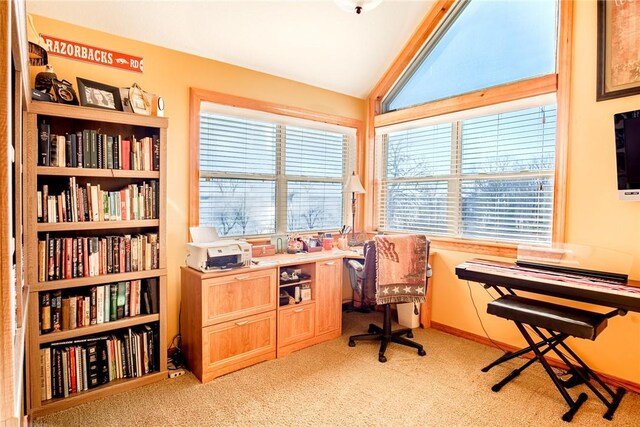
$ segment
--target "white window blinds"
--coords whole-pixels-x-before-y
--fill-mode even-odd
[[[342,186],[354,163],[352,154],[355,143],[355,130],[338,126],[241,109],[203,103],[200,119],[200,225],[215,226],[222,236],[247,236],[299,231],[338,230],[344,222],[346,208]]]
[[[483,115],[467,113],[469,118],[462,117],[435,124],[405,124],[403,129],[382,129],[379,148],[379,228],[388,231],[422,232],[426,234],[491,241],[542,243],[550,243],[552,225],[556,127],[556,107],[548,104]]]

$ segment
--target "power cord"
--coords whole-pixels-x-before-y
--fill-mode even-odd
[[[507,350],[506,350],[492,339],[485,328],[481,318],[478,311],[473,295],[469,281],[467,280],[466,282],[468,287],[469,293],[476,315],[487,339],[496,347],[502,351],[502,352],[507,353]],[[491,294],[489,294],[491,297],[495,299]]]
[[[179,328],[178,333],[172,339],[167,350],[167,366],[169,370],[176,370],[185,368],[185,363],[184,356],[181,350],[181,305],[179,311],[179,318],[178,324]]]
[[[181,369],[185,367],[183,354],[181,350],[181,335],[177,333],[173,338],[171,342],[167,351],[168,355],[168,369],[171,370]]]

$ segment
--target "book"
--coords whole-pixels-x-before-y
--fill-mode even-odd
[[[38,165],[43,166],[50,166],[50,125],[44,121],[39,124],[39,148]]]
[[[84,166],[83,145],[83,133],[79,131],[75,133],[76,137],[76,167],[81,168],[85,167]]]
[[[67,351],[68,355],[68,359],[69,371],[68,373],[69,377],[69,393],[71,394],[77,392],[77,372],[75,352],[75,347],[70,347]]]
[[[79,328],[85,326],[84,323],[84,297],[80,296],[76,296],[76,326]]]
[[[97,324],[98,315],[97,292],[97,286],[92,286],[90,289],[90,324],[93,325]]]
[[[97,168],[98,147],[97,138],[97,131],[95,130],[90,130],[90,160],[91,168]]]
[[[64,135],[65,143],[65,166],[68,167],[72,167],[72,147],[70,135],[68,133]]]
[[[160,142],[159,135],[153,135],[152,138],[152,142],[153,148],[152,146],[153,155],[152,162],[153,170],[155,171],[159,171],[160,169]]]
[[[103,322],[105,323],[110,321],[110,309],[111,305],[110,300],[110,285],[106,285],[102,286],[103,290],[104,298],[103,308],[104,306]]]
[[[46,333],[50,332],[52,328],[51,323],[51,292],[42,292],[40,295],[40,330],[42,333]]]
[[[89,389],[97,387],[100,384],[99,377],[100,370],[98,356],[98,344],[94,342],[88,345],[86,349],[87,359],[87,364],[88,386]]]
[[[91,130],[84,130],[82,134],[83,148],[82,147],[83,157],[83,168],[91,168],[91,151],[90,153],[91,145]]]
[[[68,356],[68,352],[65,350],[61,350],[61,363],[62,367],[61,371],[62,377],[62,397],[68,397],[69,393],[69,375]]]
[[[86,296],[84,297],[83,306],[83,326],[89,326],[91,321],[91,302],[92,300],[90,296]]]
[[[126,292],[126,286],[125,282],[118,282],[117,287],[117,296],[116,315],[116,319],[120,319],[125,317]]]
[[[61,328],[63,331],[71,329],[70,328],[70,304],[71,306],[70,300],[72,300],[68,297],[66,297],[62,299],[62,321]]]
[[[54,290],[51,295],[51,323],[52,331],[56,332],[61,330],[62,318],[62,294],[61,290]]]
[[[104,135],[102,134],[97,134],[96,153],[96,164],[97,168],[102,169],[103,169],[105,165],[103,164],[104,146]]]
[[[117,311],[118,285],[116,284],[111,284],[110,287],[110,319],[111,321],[115,321],[118,319],[117,315]]]
[[[45,355],[44,359],[45,365],[45,371],[46,393],[41,396],[47,400],[51,399],[53,390],[52,380],[51,361],[51,347],[47,347],[43,349]]]
[[[104,321],[104,286],[96,286],[96,323],[101,325]]]
[[[69,299],[69,329],[73,329],[77,328],[77,297],[72,295]]]

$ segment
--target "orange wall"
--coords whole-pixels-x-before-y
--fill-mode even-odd
[[[603,247],[631,254],[635,259],[629,277],[640,281],[640,202],[620,202],[617,195],[613,132],[613,113],[640,109],[640,95],[596,103],[596,32],[597,24],[596,1],[575,1],[571,88],[567,196],[566,242]],[[609,326],[596,341],[574,340],[575,348],[593,368],[611,375],[640,385],[640,313],[630,313],[624,317],[617,317],[609,321]],[[434,267],[434,281],[433,320],[481,336],[485,336],[472,304],[467,283],[457,280],[454,271],[456,265],[478,255],[439,250]],[[523,343],[514,327],[495,317],[486,315],[486,304],[489,300],[487,293],[477,283],[469,283],[479,313],[490,337],[496,340],[518,345]],[[612,258],[604,262],[616,262]]]
[[[167,103],[166,115],[170,118],[169,143],[168,240],[172,243],[169,247],[169,338],[177,331],[177,312],[179,301],[179,268],[184,258],[184,244],[187,238],[188,88],[192,86],[366,120],[364,101],[260,73],[97,32],[39,17],[35,22],[39,32],[142,56],[145,60],[145,74],[140,75],[58,58],[51,58],[58,76],[74,82],[78,76],[117,86],[127,86],[136,81],[145,89],[163,96]],[[575,1],[574,41],[570,127],[566,236],[567,242],[607,247],[632,254],[636,260],[631,271],[631,278],[640,279],[640,204],[617,201],[612,119],[613,113],[640,108],[640,95],[595,103],[596,74],[596,1]],[[485,313],[489,295],[477,284],[458,281],[454,272],[456,265],[477,255],[470,253],[439,250],[434,262],[433,321],[484,336],[469,294],[471,290],[480,317],[491,338],[516,345],[524,344],[513,326]],[[595,369],[640,385],[640,314],[631,313],[626,316],[612,319],[610,325],[597,341],[574,340],[575,347]]]
[[[127,87],[136,81],[143,89],[162,96],[165,100],[165,116],[169,118],[168,139],[168,201],[167,205],[168,281],[168,340],[178,332],[178,311],[180,300],[180,266],[184,264],[188,225],[189,88],[193,87],[226,93],[361,120],[365,119],[366,104],[363,100],[243,68],[92,30],[41,17],[34,16],[34,23],[39,33],[144,57],[144,73],[142,74],[51,56],[50,61],[59,79],[63,78],[73,83],[76,89],[76,76],[118,87]],[[32,78],[44,68],[33,67]]]

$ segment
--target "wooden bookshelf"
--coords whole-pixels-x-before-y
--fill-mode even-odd
[[[167,367],[166,354],[167,343],[166,298],[167,277],[166,262],[166,152],[168,119],[106,110],[49,103],[35,102],[24,116],[25,129],[24,138],[25,143],[24,154],[25,239],[26,279],[29,286],[28,296],[27,379],[28,412],[32,418],[84,403],[88,401],[166,378]],[[102,334],[116,334],[146,325],[158,327],[158,339],[156,353],[159,357],[159,369],[137,378],[126,378],[114,380],[94,388],[73,393],[66,397],[46,400],[41,394],[40,349],[57,342],[76,340]],[[158,268],[147,270],[38,282],[38,241],[49,235],[53,238],[60,237],[123,235],[134,233],[158,233]],[[155,200],[159,204],[158,219],[122,221],[99,221],[39,223],[37,215],[38,193],[43,184],[62,189],[70,177],[76,177],[85,182],[108,183],[115,189],[156,179],[159,191]],[[108,322],[48,333],[40,334],[40,293],[60,290],[67,295],[77,292],[81,295],[95,285],[157,278],[158,314],[142,314]],[[130,170],[39,166],[39,124],[44,121],[50,125],[53,133],[59,134],[77,132],[87,129],[98,129],[108,135],[134,136],[138,139],[159,135],[159,170]]]
[[[63,176],[67,177],[71,176],[82,177],[109,178],[150,179],[160,179],[160,172],[156,171],[123,170],[82,168],[63,168],[57,167],[37,166],[37,175],[42,176]]]
[[[90,277],[86,277],[70,279],[41,282],[37,282],[30,285],[30,291],[35,292],[59,289],[66,289],[73,288],[124,281],[136,280],[141,279],[166,276],[166,269],[158,269],[154,270],[147,270],[132,272],[102,275]]]
[[[105,323],[77,328],[65,331],[53,332],[40,335],[39,339],[39,343],[42,344],[71,339],[84,336],[102,333],[116,329],[127,328],[133,326],[159,321],[159,314],[151,314],[149,315],[139,315]]]
[[[138,228],[159,227],[159,220],[132,220],[128,221],[96,221],[49,223],[41,223],[37,224],[37,232],[43,232],[69,231],[88,230],[104,230],[125,229]]]
[[[28,293],[23,273],[23,232],[22,165],[22,112],[28,108],[29,78],[25,5],[23,1],[9,0],[0,2],[0,66],[2,78],[0,82],[0,198],[2,202],[0,208],[0,320],[0,415],[0,426],[19,426],[24,424],[23,394],[24,349],[27,308],[26,297]]]

